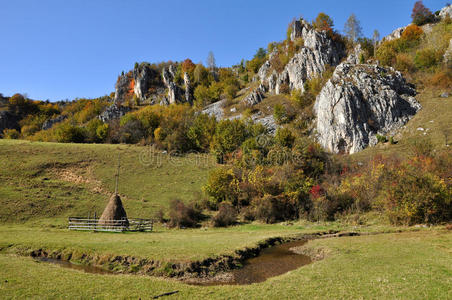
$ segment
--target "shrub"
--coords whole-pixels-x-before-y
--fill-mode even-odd
[[[287,122],[288,121],[287,114],[285,107],[281,104],[275,104],[273,110],[274,110],[273,114],[274,118],[277,123],[278,124],[282,124]]]
[[[218,155],[222,155],[231,152],[235,150],[243,143],[247,136],[246,128],[244,124],[241,120],[223,120],[218,123],[216,128],[214,137],[213,146],[214,152]]]
[[[417,68],[423,68],[425,69],[430,68],[438,64],[441,60],[441,54],[440,56],[437,50],[427,48],[427,49],[418,50],[414,59],[414,62]]]
[[[214,227],[224,227],[232,225],[236,223],[237,215],[236,209],[229,203],[221,203],[219,206],[219,210],[217,214],[213,217],[212,222]]]
[[[201,212],[193,203],[188,205],[187,205],[182,201],[178,199],[175,199],[170,202],[169,219],[170,217],[169,226],[172,227],[177,227],[181,228],[188,227],[196,227],[202,216]]]
[[[419,40],[422,36],[424,32],[423,31],[420,27],[414,24],[410,24],[412,25],[407,26],[403,32],[402,33],[401,38],[408,41],[412,41]]]
[[[236,203],[237,199],[237,189],[236,185],[237,181],[231,169],[223,168],[219,168],[212,170],[209,174],[207,182],[203,187],[204,192],[208,195],[211,200],[211,207],[216,207],[220,203],[224,201],[229,201],[234,204]]]
[[[20,133],[15,129],[4,129],[3,134],[3,138],[6,139],[18,139],[20,137]]]
[[[376,136],[378,143],[386,143],[387,141],[387,140],[386,136],[381,135],[377,134]]]
[[[57,141],[59,142],[66,143],[83,143],[85,140],[86,135],[86,131],[82,128],[67,123],[63,123],[65,124],[62,124],[58,127],[57,128],[55,132]]]
[[[293,145],[295,140],[295,136],[292,133],[288,128],[278,128],[276,132],[275,139],[277,143],[278,144],[284,147],[286,147],[291,148]]]
[[[376,52],[376,58],[384,65],[391,65],[394,63],[397,52],[395,48],[395,45],[396,41],[389,41],[382,43],[378,48]]]
[[[280,83],[279,92],[282,94],[289,94],[290,92],[290,88],[288,84],[286,83],[282,83],[281,85]]]
[[[392,173],[392,184],[386,188],[386,194],[385,207],[390,220],[394,224],[400,224],[411,225],[419,223],[436,223],[445,221],[449,221],[452,217],[451,189],[447,187],[444,181],[437,176],[430,173],[420,172],[413,170],[400,170]]]
[[[415,70],[415,66],[413,60],[411,56],[403,53],[400,53],[396,55],[395,60],[396,60],[395,67],[398,70],[408,72],[414,72]]]

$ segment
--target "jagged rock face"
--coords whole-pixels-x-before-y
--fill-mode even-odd
[[[443,8],[442,8],[439,14],[440,18],[445,18],[448,14],[450,18],[451,16],[452,18],[452,4],[451,4],[447,6]]]
[[[327,65],[336,66],[345,54],[344,49],[339,45],[333,42],[326,32],[318,32],[308,23],[303,20],[293,22],[292,28],[291,39],[302,38],[304,41],[304,46],[289,62],[285,67],[283,71],[279,74],[275,72],[268,74],[271,67],[270,60],[263,64],[258,73],[262,83],[267,86],[270,92],[280,93],[281,84],[288,84],[290,89],[299,89],[304,93],[304,83],[308,80],[321,75],[325,70]]]
[[[115,100],[114,98],[115,103],[121,103],[124,99],[125,96],[128,92],[130,84],[130,78],[126,75],[128,74],[122,74],[124,75],[120,75],[116,84],[115,85]]]
[[[176,69],[174,65],[170,65],[168,68],[164,68],[162,72],[162,75],[163,81],[168,90],[168,96],[167,94],[168,99],[165,101],[162,102],[172,104],[177,103],[177,100],[180,99],[180,90],[179,88],[174,81],[175,76],[176,72]]]
[[[404,125],[421,107],[414,97],[416,91],[406,83],[400,72],[396,71],[391,68],[387,69],[374,65],[341,63],[336,69],[332,77],[326,84],[316,99],[314,109],[316,116],[316,126],[319,143],[329,151],[337,153],[354,153],[364,149],[369,145],[376,145],[376,134],[384,134],[393,133]]]
[[[51,128],[54,125],[63,121],[67,118],[67,115],[60,115],[52,119],[50,119],[45,121],[42,126],[42,130],[46,130]]]
[[[0,134],[2,134],[4,129],[15,129],[19,130],[20,128],[19,124],[18,123],[19,119],[16,115],[11,113],[7,111],[0,111]]]
[[[263,100],[265,91],[265,88],[261,83],[258,88],[254,90],[249,94],[242,100],[247,106],[253,106],[259,103]]]
[[[145,100],[149,96],[148,92],[152,85],[159,86],[160,80],[158,72],[153,69],[148,65],[142,63],[135,68],[133,72],[134,82],[135,80],[134,90],[134,94],[141,100]]]
[[[125,115],[126,113],[130,111],[130,107],[123,106],[115,103],[110,106],[107,107],[103,113],[98,116],[98,118],[102,121],[106,123],[113,120],[118,119]]]
[[[191,104],[192,103],[191,92],[191,84],[189,76],[187,72],[184,73],[184,77],[185,95],[185,101]]]

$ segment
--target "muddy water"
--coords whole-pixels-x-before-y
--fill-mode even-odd
[[[312,262],[308,256],[297,254],[289,249],[301,246],[307,242],[305,240],[290,242],[275,246],[262,250],[259,256],[246,260],[241,268],[212,279],[196,279],[184,282],[189,284],[206,286],[217,285],[243,285],[262,282],[269,278],[283,274]],[[88,273],[101,274],[118,274],[95,266],[79,265],[73,264],[69,262],[50,258],[40,257],[35,259],[36,261],[56,264],[62,267],[78,270]]]
[[[70,262],[57,259],[50,258],[44,257],[37,257],[33,259],[38,262],[43,262],[55,264],[66,268],[82,271],[88,273],[96,274],[109,275],[118,274],[111,271],[106,270],[99,267],[92,266],[86,265],[80,265],[74,264]]]
[[[306,241],[296,241],[264,249],[257,257],[249,259],[244,263],[244,267],[233,271],[233,279],[235,284],[248,284],[262,282],[271,277],[277,276],[311,263],[311,259],[308,256],[295,253],[289,248],[298,247],[306,243]]]
[[[301,246],[305,244],[305,240],[290,242],[264,249],[257,257],[249,259],[244,262],[243,268],[237,269],[228,274],[215,279],[211,279],[188,282],[188,284],[209,286],[214,285],[243,285],[262,282],[269,278],[277,276],[311,263],[311,258],[305,255],[297,254],[290,250],[292,248]]]

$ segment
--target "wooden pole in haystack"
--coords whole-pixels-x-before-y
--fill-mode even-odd
[[[115,195],[118,195],[118,184],[119,180],[120,164],[120,153],[118,153],[118,167],[116,176],[115,189]]]

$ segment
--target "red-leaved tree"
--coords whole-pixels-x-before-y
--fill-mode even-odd
[[[416,2],[413,8],[411,16],[412,18],[413,23],[419,26],[423,25],[427,23],[435,21],[434,20],[434,16],[430,10],[426,7],[424,5],[422,1],[421,0]]]

